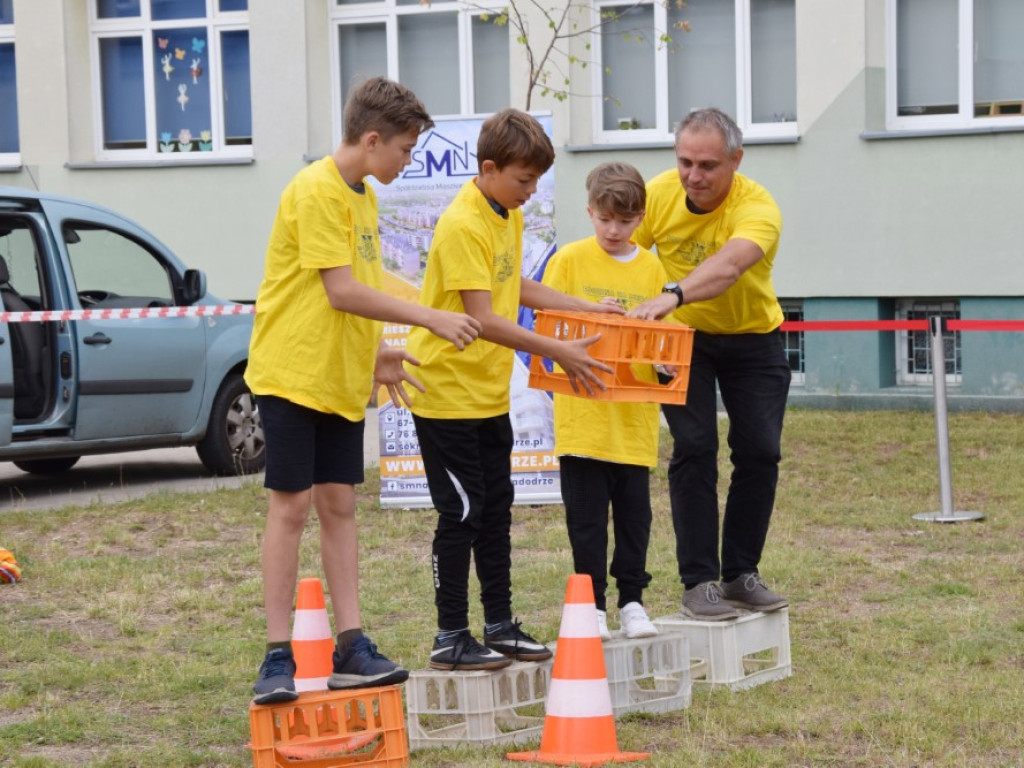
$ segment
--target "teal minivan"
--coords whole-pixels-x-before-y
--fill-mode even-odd
[[[253,321],[251,306],[236,314],[217,314],[205,308],[234,304],[207,294],[205,274],[184,264],[150,233],[117,213],[88,202],[16,188],[0,187],[0,414],[0,461],[11,461],[27,472],[50,473],[68,471],[82,455],[194,444],[205,467],[219,475],[253,473],[264,469],[265,451],[259,413],[243,379]],[[18,321],[27,312],[63,312],[65,319]],[[158,317],[160,308],[182,308],[180,317]],[[148,312],[124,313],[123,309],[144,309]]]

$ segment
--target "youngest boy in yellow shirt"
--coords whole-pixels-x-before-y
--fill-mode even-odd
[[[559,456],[562,494],[575,572],[592,576],[601,639],[610,639],[606,606],[609,503],[612,510],[614,541],[610,573],[615,578],[619,595],[617,604],[622,631],[630,639],[658,634],[644,609],[642,594],[652,578],[645,566],[652,518],[649,489],[649,470],[657,464],[660,418],[656,403],[615,402],[555,394],[555,453]],[[668,279],[658,257],[630,239],[644,217],[646,196],[644,179],[633,166],[612,161],[596,167],[587,177],[588,211],[596,235],[564,246],[550,259],[542,283],[564,293],[596,301],[614,300],[627,311],[660,292]],[[653,383],[658,379],[651,365],[635,374]]]

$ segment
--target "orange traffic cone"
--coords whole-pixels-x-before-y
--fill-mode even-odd
[[[594,766],[612,762],[636,761],[649,757],[649,753],[618,752],[614,718],[599,632],[591,578],[585,574],[574,574],[569,577],[550,686],[546,703],[546,716],[539,751],[506,754],[508,759],[562,765]]]
[[[292,647],[296,665],[295,684],[297,692],[326,690],[328,680],[333,670],[334,639],[332,635],[321,582],[318,578],[300,579],[293,624]]]

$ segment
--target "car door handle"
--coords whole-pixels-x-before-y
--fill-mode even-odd
[[[111,343],[111,339],[103,333],[96,333],[87,337],[83,340],[86,345],[103,345]]]

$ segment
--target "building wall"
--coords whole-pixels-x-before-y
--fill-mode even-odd
[[[1024,132],[894,138],[885,132],[885,0],[797,2],[797,91],[799,140],[788,143],[748,143],[740,170],[772,191],[784,214],[784,230],[775,273],[776,290],[783,297],[804,300],[805,319],[886,318],[896,298],[958,298],[963,318],[1023,318],[1024,174],[1006,171],[1024,165]],[[152,231],[191,264],[207,271],[211,292],[231,299],[253,299],[262,273],[264,248],[282,187],[307,161],[331,152],[337,140],[327,0],[249,0],[254,159],[250,162],[198,166],[148,164],[132,167],[96,163],[87,13],[85,0],[14,0],[22,167],[0,171],[0,182],[87,198],[124,212]],[[561,243],[591,234],[585,212],[584,177],[595,164],[613,158],[634,163],[647,178],[675,164],[670,141],[655,146],[604,147],[593,145],[591,73],[572,67],[575,97],[560,102],[534,93],[532,109],[553,113],[557,231]],[[921,395],[921,388],[895,388],[893,334],[806,334],[806,384],[794,396],[898,403]],[[1024,334],[964,333],[962,382],[954,394],[970,404],[990,400],[997,408],[1024,395]],[[525,106],[527,76],[524,56],[513,45],[512,106]]]

